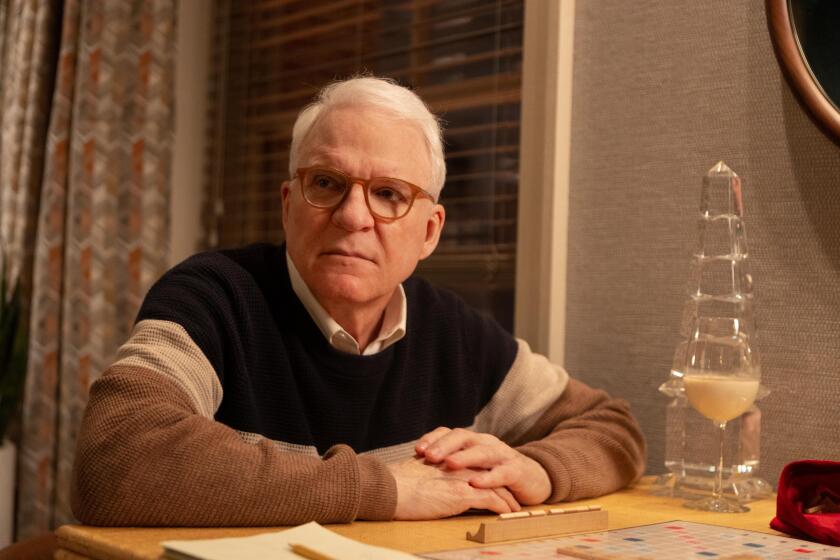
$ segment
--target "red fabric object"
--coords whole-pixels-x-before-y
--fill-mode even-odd
[[[776,516],[769,525],[774,529],[797,537],[835,546],[840,546],[840,462],[809,460],[791,462],[783,470],[779,479]]]

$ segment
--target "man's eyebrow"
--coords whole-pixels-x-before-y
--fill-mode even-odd
[[[328,152],[311,152],[309,159],[309,165],[324,165],[334,167],[341,170],[345,162],[340,155],[335,155]]]
[[[328,150],[318,150],[316,149],[307,154],[307,166],[322,166],[331,167],[335,169],[346,173],[351,166],[352,159],[339,152],[332,152]],[[380,177],[401,178],[401,173],[399,169],[392,168],[386,165],[383,167],[377,167],[377,163],[373,163],[373,167],[379,170],[387,167],[387,171],[380,171],[370,176]]]

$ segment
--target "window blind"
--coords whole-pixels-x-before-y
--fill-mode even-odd
[[[253,0],[246,2],[215,0],[208,128],[209,150],[204,213],[205,240],[208,247],[231,247],[258,241],[282,241],[280,183],[288,177],[288,155],[292,126],[299,110],[328,82],[361,73],[390,77],[415,90],[444,121],[448,176],[441,200],[447,210],[447,220],[437,252],[419,266],[417,273],[454,290],[512,330],[517,207],[523,0]]]

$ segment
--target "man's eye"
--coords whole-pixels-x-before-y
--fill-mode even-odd
[[[313,184],[317,187],[327,190],[334,190],[339,188],[339,182],[334,178],[327,176],[316,176],[313,180]]]
[[[401,203],[408,201],[406,195],[399,190],[391,187],[384,186],[376,189],[374,194],[377,197],[388,202]]]

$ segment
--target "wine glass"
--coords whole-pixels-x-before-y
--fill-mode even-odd
[[[687,400],[693,408],[713,422],[718,427],[719,455],[715,476],[713,496],[688,502],[684,506],[697,510],[730,513],[747,512],[748,508],[737,502],[723,497],[722,481],[724,442],[724,435],[727,422],[738,417],[751,407],[758,393],[760,378],[760,366],[755,352],[750,348],[750,336],[745,327],[748,322],[732,317],[697,317],[686,350],[686,361],[683,381]]]

